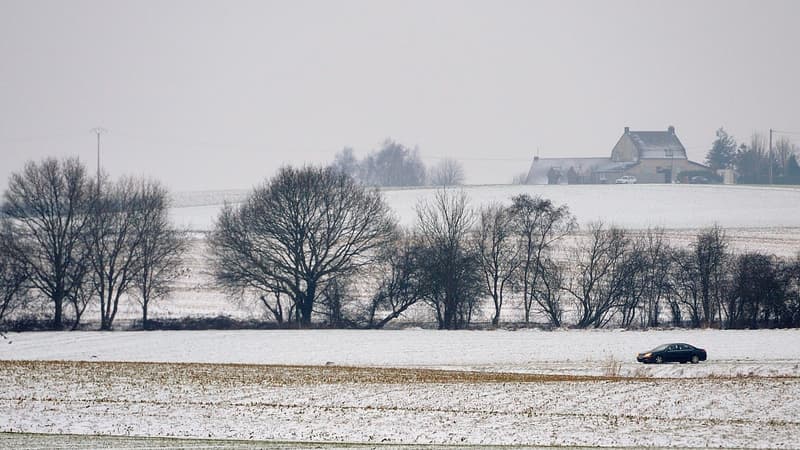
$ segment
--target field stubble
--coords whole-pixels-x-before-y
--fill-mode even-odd
[[[219,364],[33,361],[4,361],[0,363],[0,432],[57,433],[318,442],[360,442],[406,444],[623,445],[774,447],[796,448],[800,443],[800,378],[709,378],[688,380],[452,371],[444,370],[322,366],[276,366]]]

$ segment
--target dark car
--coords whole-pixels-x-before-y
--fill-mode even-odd
[[[671,344],[663,344],[647,352],[638,354],[636,361],[646,363],[655,363],[678,362],[683,363],[690,362],[694,364],[707,359],[707,355],[706,350],[683,343],[673,343]]]
[[[708,177],[704,176],[694,176],[689,179],[691,184],[709,184],[711,181]]]

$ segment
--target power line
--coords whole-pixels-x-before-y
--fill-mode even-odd
[[[452,159],[460,161],[511,161],[509,162],[518,161],[525,161],[529,162],[533,160],[533,157],[498,157],[490,158],[468,157],[459,157],[437,156],[420,156],[421,159],[426,160],[435,160]]]
[[[80,135],[76,133],[63,133],[65,134],[43,135],[37,135],[22,137],[0,137],[0,145],[26,144],[29,143],[51,141],[69,139],[74,139],[80,137]]]

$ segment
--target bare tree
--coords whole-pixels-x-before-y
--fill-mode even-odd
[[[421,201],[416,208],[417,217],[416,234],[421,246],[419,261],[421,265],[421,271],[425,276],[426,301],[433,307],[440,329],[454,329],[466,327],[470,322],[476,307],[480,292],[481,278],[478,257],[468,244],[468,238],[475,220],[465,193],[442,189],[437,191],[433,201]]]
[[[781,309],[781,304],[785,302],[787,297],[786,285],[782,282],[780,266],[777,258],[756,252],[749,252],[735,257],[731,279],[731,287],[727,294],[728,299],[726,311],[728,328],[745,328],[756,329],[760,327],[769,326],[774,313]]]
[[[80,285],[77,289],[70,293],[65,300],[67,305],[71,306],[72,318],[72,324],[69,330],[76,330],[81,324],[84,313],[89,305],[96,301],[95,293],[90,280]],[[69,307],[64,310],[65,318],[69,319]],[[90,270],[87,263],[87,280],[90,278]]]
[[[272,316],[277,324],[281,325],[284,323],[291,323],[294,313],[295,304],[291,303],[286,305],[282,302],[283,292],[279,290],[274,290],[270,293],[260,293],[258,299],[265,308]]]
[[[725,266],[729,259],[727,239],[724,230],[717,225],[702,231],[698,236],[692,245],[693,255],[695,259],[700,286],[700,298],[702,310],[702,320],[704,326],[708,326],[716,319],[721,322],[722,289],[724,286]]]
[[[28,276],[28,271],[26,266],[12,258],[13,253],[9,251],[15,239],[11,226],[10,221],[0,216],[0,324],[11,313],[16,309],[23,306],[26,295]]]
[[[640,238],[634,237],[630,242],[630,247],[619,266],[619,272],[624,275],[620,277],[621,288],[618,306],[620,314],[620,327],[630,328],[648,297],[650,284],[649,273],[650,262],[645,248],[644,241]]]
[[[547,257],[539,261],[539,269],[538,282],[532,286],[530,298],[537,304],[541,312],[544,314],[551,326],[558,328],[562,326],[563,309],[562,300],[566,275],[565,270],[559,262],[553,258]]]
[[[517,243],[515,237],[514,218],[510,210],[497,203],[495,203],[481,208],[479,221],[474,242],[478,254],[486,292],[493,299],[494,312],[492,323],[495,327],[499,324],[504,298],[505,289],[511,282],[521,264],[520,255],[520,247]]]
[[[82,238],[90,221],[91,187],[86,175],[85,167],[76,159],[57,160],[50,158],[38,163],[28,162],[22,172],[13,174],[6,191],[3,211],[12,221],[16,238],[8,250],[15,263],[29,268],[31,285],[53,303],[53,329],[62,329],[64,302],[77,295],[82,288],[88,268],[86,263],[87,251]]]
[[[231,294],[242,300],[253,295],[274,317],[278,324],[283,324],[285,316],[282,301],[282,295],[290,296],[288,287],[281,282],[280,274],[265,254],[256,240],[261,238],[256,231],[251,229],[252,225],[249,221],[249,211],[245,212],[242,208],[236,210],[230,205],[225,205],[221,211],[213,231],[209,236],[207,241],[212,255],[212,267],[214,278]],[[293,319],[289,314],[288,319]]]
[[[644,273],[645,281],[645,301],[643,305],[642,325],[646,327],[659,327],[662,308],[662,301],[669,296],[671,289],[669,275],[672,263],[672,249],[667,240],[663,228],[656,229],[648,229],[644,235],[639,237],[644,254],[646,265]]]
[[[346,276],[340,276],[331,279],[326,283],[322,289],[319,302],[328,327],[333,328],[345,328],[358,326],[360,322],[360,317],[355,317],[355,314],[350,314],[352,307],[356,300],[351,280]]]
[[[535,301],[533,294],[537,289],[546,267],[545,262],[549,260],[556,244],[558,242],[577,228],[577,223],[565,205],[555,206],[550,200],[539,197],[532,197],[527,194],[521,194],[512,198],[511,212],[515,220],[516,228],[522,248],[521,255],[522,260],[520,273],[523,290],[522,294],[524,310],[524,319],[526,323],[530,322],[532,307]],[[557,267],[550,264],[550,268]]]
[[[670,305],[674,326],[682,326],[682,309],[687,310],[692,327],[697,328],[701,326],[702,320],[701,292],[699,272],[697,261],[691,251],[677,250],[672,254],[672,269],[670,273],[671,281]]]
[[[419,247],[409,236],[398,239],[397,243],[388,250],[383,258],[384,263],[375,266],[379,270],[378,281],[378,287],[370,303],[369,318],[369,327],[378,329],[382,328],[391,321],[398,318],[410,308],[426,296],[425,276],[422,272],[422,265],[419,259],[422,255]],[[384,315],[379,318],[377,314]]]
[[[170,293],[174,282],[184,271],[183,259],[189,244],[186,232],[175,228],[168,219],[168,191],[159,183],[151,181],[140,184],[141,194],[137,214],[137,228],[142,237],[135,251],[135,256],[138,260],[138,269],[133,275],[131,282],[135,298],[142,307],[142,327],[148,329],[148,308],[152,301],[165,297]]]
[[[463,166],[458,160],[451,158],[444,158],[435,166],[431,170],[430,179],[430,183],[435,186],[447,187],[452,186],[458,186],[464,183],[465,178]]]
[[[790,159],[793,155],[797,155],[800,149],[792,140],[784,136],[777,138],[774,144],[774,154],[775,164],[779,167],[780,171],[779,178],[785,177],[787,174],[787,169]]]
[[[221,213],[209,241],[212,251],[215,276],[219,282],[230,289],[255,293],[264,296],[278,292],[286,294],[293,300],[297,321],[305,326],[311,323],[314,306],[326,284],[333,278],[354,273],[372,264],[383,248],[394,239],[396,224],[379,192],[361,187],[352,178],[333,169],[308,167],[299,169],[285,167],[269,182],[255,190],[239,208],[225,207]]]
[[[115,183],[103,183],[98,190],[98,194],[92,204],[91,219],[84,238],[89,251],[87,256],[91,266],[91,278],[94,291],[99,298],[102,330],[110,330],[117,312],[120,298],[128,289],[138,268],[136,252],[142,238],[137,231],[136,217],[140,194],[134,181],[128,178]]]
[[[742,143],[736,153],[733,161],[738,174],[737,179],[739,183],[764,183],[769,182],[769,174],[770,166],[777,167],[776,160],[769,150],[766,137],[760,133],[754,133],[751,138],[749,143]]]
[[[625,260],[630,244],[629,238],[624,230],[613,227],[607,228],[601,223],[596,223],[590,226],[590,234],[586,243],[576,246],[574,256],[575,272],[572,280],[564,289],[574,298],[578,315],[577,326],[581,328],[605,326],[612,318],[623,294],[626,272]]]
[[[730,256],[727,250],[727,240],[723,229],[716,225],[702,231],[696,238],[690,249],[673,252],[672,261],[673,268],[670,272],[671,295],[675,296],[678,302],[687,310],[692,327],[706,327],[715,322],[722,323],[724,308],[725,289],[727,284],[728,273],[727,266],[730,260]]]
[[[629,248],[624,257],[619,269],[622,276],[622,288],[619,307],[620,315],[620,325],[626,328],[632,327],[638,315],[640,326],[657,326],[659,322],[662,299],[666,297],[670,287],[668,275],[671,262],[670,249],[665,240],[663,229],[649,229],[642,233],[634,234],[630,240]]]
[[[108,330],[112,329],[122,295],[132,295],[142,306],[144,327],[147,320],[147,308],[151,300],[165,294],[169,288],[168,283],[175,278],[182,268],[181,257],[186,244],[183,235],[170,227],[167,215],[167,190],[157,182],[131,178],[124,178],[116,182],[105,182],[98,191],[92,207],[92,218],[85,236],[87,246],[90,250],[88,258],[91,264],[91,277],[94,292],[100,300],[101,329]]]

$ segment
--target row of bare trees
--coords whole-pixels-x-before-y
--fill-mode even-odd
[[[4,195],[0,220],[0,319],[14,309],[38,300],[44,300],[50,307],[53,329],[61,329],[68,324],[74,329],[78,327],[88,306],[94,303],[99,307],[101,330],[111,330],[123,295],[138,301],[142,309],[143,327],[147,326],[148,307],[153,300],[165,296],[182,268],[182,256],[186,248],[186,235],[172,226],[168,217],[168,191],[156,181],[132,178],[94,180],[87,173],[85,166],[77,159],[46,159],[40,162],[29,162],[21,172],[13,174]]]
[[[429,311],[441,329],[467,328],[486,305],[491,307],[492,324],[498,326],[510,301],[522,315],[512,321],[545,322],[550,326],[603,327],[712,326],[743,327],[800,325],[800,263],[757,254],[731,255],[723,229],[714,227],[702,231],[687,249],[671,246],[663,230],[632,231],[596,222],[581,233],[568,207],[525,194],[512,198],[510,205],[495,203],[474,211],[463,191],[438,190],[432,199],[416,204],[416,223],[406,230],[399,226],[378,192],[362,185],[335,168],[287,168],[252,193],[243,206],[223,208],[209,241],[216,280],[239,298],[257,300],[279,324],[311,325],[315,321],[331,326],[380,328],[413,310]]]
[[[401,228],[378,191],[368,188],[335,168],[286,168],[253,192],[242,205],[224,207],[209,238],[211,265],[217,282],[240,299],[257,301],[279,325],[310,326],[322,322],[330,326],[380,328],[406,314],[431,314],[441,329],[466,328],[489,306],[493,325],[505,320],[546,323],[553,327],[653,327],[662,326],[781,327],[800,326],[800,260],[785,260],[757,253],[731,254],[724,231],[717,226],[702,231],[687,249],[671,246],[663,230],[632,231],[597,223],[580,232],[568,207],[522,193],[508,204],[495,203],[473,211],[464,192],[444,189],[417,205],[414,226]],[[94,182],[79,161],[47,159],[13,175],[5,194],[0,221],[0,320],[37,298],[46,300],[54,328],[77,327],[90,304],[99,310],[101,329],[112,329],[121,299],[127,296],[140,302],[145,328],[150,301],[166,295],[180,271],[187,236],[170,225],[167,215],[167,191],[156,182],[127,178]]]
[[[544,283],[553,282],[551,272],[543,269],[552,263],[553,244],[574,228],[574,220],[565,207],[556,207],[547,200],[522,196],[514,199],[514,209],[493,205],[475,214],[463,192],[439,190],[432,200],[416,205],[416,224],[411,230],[401,230],[378,191],[366,187],[336,168],[286,168],[264,185],[254,190],[242,206],[225,206],[209,239],[215,279],[237,297],[257,300],[279,324],[292,323],[308,327],[316,315],[332,325],[382,327],[418,304],[428,305],[441,329],[452,329],[468,327],[487,294],[493,298],[495,307],[494,324],[499,323],[504,297],[525,273],[526,320],[530,319],[533,301],[547,303],[538,279],[547,277]],[[367,300],[358,302],[356,296],[374,290]]]
[[[786,260],[755,252],[736,255],[730,252],[724,230],[716,226],[701,231],[688,248],[677,248],[670,245],[663,230],[653,229],[635,232],[595,222],[585,233],[575,235],[573,244],[562,248],[555,258],[548,257],[538,267],[539,272],[534,278],[527,274],[523,289],[531,297],[524,297],[526,323],[529,310],[526,298],[532,298],[534,309],[554,327],[563,326],[565,310],[571,312],[571,324],[580,328],[614,325],[629,328],[671,326],[744,328],[773,327],[795,327],[800,325],[800,259]]]

